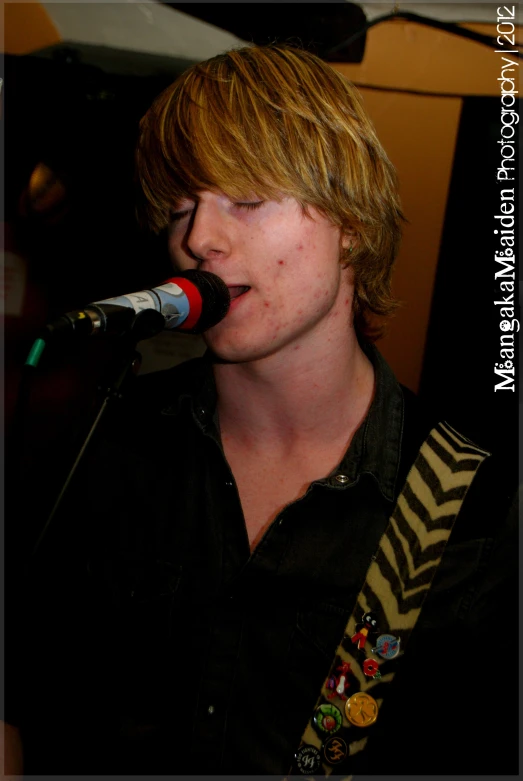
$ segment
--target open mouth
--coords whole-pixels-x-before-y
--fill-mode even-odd
[[[251,288],[248,286],[229,286],[228,288],[230,296],[231,301],[235,300],[243,294],[247,292]]]

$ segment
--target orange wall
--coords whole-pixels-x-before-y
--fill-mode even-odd
[[[3,51],[9,54],[19,55],[28,54],[53,45],[60,42],[61,38],[45,9],[40,3],[32,2],[10,2],[1,3],[0,14],[3,19],[4,25],[3,36],[0,35],[0,45],[3,41]]]
[[[419,388],[431,303],[462,103],[460,95],[498,95],[501,56],[486,46],[417,24],[395,20],[369,29],[364,59],[361,64],[335,64],[337,69],[358,85],[381,140],[398,172],[404,212],[408,220],[395,272],[394,293],[405,304],[390,322],[388,335],[379,343],[379,348],[391,365],[400,381],[415,391]],[[467,25],[486,34],[495,34],[495,25]],[[409,94],[401,90],[444,93],[440,96]],[[365,85],[392,88],[392,91],[365,89]]]
[[[399,93],[382,94],[375,91],[362,90],[365,102],[374,121],[381,141],[388,152],[399,174],[402,203],[408,223],[404,226],[403,241],[396,265],[393,288],[395,294],[404,304],[395,317],[390,320],[386,337],[379,344],[380,350],[391,365],[400,381],[416,392],[419,384],[440,242],[450,181],[456,136],[462,102],[460,98],[437,98]]]
[[[501,56],[486,46],[427,26],[399,20],[379,23],[368,31],[364,61],[360,64],[337,64],[337,68],[354,82],[429,92],[443,92],[460,95],[473,94],[499,95],[499,86],[496,80],[499,75]],[[485,25],[467,25],[467,27],[489,35],[495,35],[495,26]],[[521,26],[516,33],[516,39],[521,40]]]

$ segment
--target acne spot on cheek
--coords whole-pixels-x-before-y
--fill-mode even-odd
[[[296,246],[296,250],[299,251],[303,250],[303,244],[301,243]]]
[[[264,301],[264,305],[265,307],[269,307],[270,305],[271,304],[267,301]]]
[[[278,265],[279,265],[283,266],[284,264],[284,260],[278,260]]]
[[[303,310],[299,309],[301,310],[297,310],[297,314],[300,315],[303,313]]]
[[[345,305],[348,305],[349,303],[349,299],[346,299],[345,301]]]
[[[294,348],[295,351],[299,349],[300,349],[300,345],[296,345]]]

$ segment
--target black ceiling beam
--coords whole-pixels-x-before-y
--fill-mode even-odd
[[[281,3],[163,3],[166,5],[224,30],[247,42],[261,45],[276,42],[281,43],[286,42],[298,45],[327,61],[358,63],[362,61],[365,47],[367,18],[359,5],[341,0],[325,3],[309,2]],[[343,41],[351,42],[343,46]],[[336,54],[330,55],[332,48]]]

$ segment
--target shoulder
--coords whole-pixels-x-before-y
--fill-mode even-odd
[[[423,442],[438,422],[446,422],[466,440],[462,453],[468,457],[467,442],[488,454],[482,459],[466,492],[454,524],[451,535],[434,580],[421,623],[429,627],[444,626],[453,619],[472,627],[484,627],[486,622],[493,619],[501,605],[514,608],[514,596],[517,592],[518,554],[518,505],[517,476],[508,456],[503,452],[489,452],[480,443],[470,442],[466,430],[460,430],[459,421],[442,421],[437,412],[425,405],[408,389],[402,388],[404,396],[404,434],[401,467],[403,471],[400,490]]]
[[[148,425],[151,421],[160,419],[164,421],[169,417],[181,418],[189,414],[195,400],[200,397],[206,385],[212,387],[212,372],[208,361],[203,358],[195,358],[180,364],[170,369],[139,376],[130,382],[122,398],[114,401],[112,410],[107,415],[105,431],[109,437],[131,425],[135,429],[140,425]]]
[[[164,464],[170,464],[175,468],[183,461],[182,454],[199,443],[198,424],[193,413],[206,385],[212,389],[212,375],[209,364],[198,357],[178,365],[171,369],[140,376],[131,381],[122,398],[111,401],[82,470],[89,474],[92,468],[101,480],[100,472],[107,472],[106,480],[128,484],[130,475],[141,475]]]
[[[186,398],[192,398],[200,393],[204,384],[210,375],[210,364],[203,358],[195,358],[184,362],[170,369],[139,376],[130,390],[128,401],[128,405],[135,407],[157,412],[161,412],[164,407],[168,407],[173,411]]]
[[[503,521],[508,516],[517,488],[517,479],[515,475],[514,464],[507,463],[508,459],[503,452],[492,452],[481,442],[472,441],[469,437],[466,428],[462,427],[459,420],[443,420],[437,409],[424,403],[408,388],[401,386],[404,400],[404,416],[401,458],[398,483],[398,491],[403,487],[408,473],[415,460],[421,446],[437,423],[445,423],[470,445],[483,451],[487,454],[480,464],[465,497],[452,537],[453,543],[472,538],[496,537],[500,533]]]
[[[517,632],[518,592],[518,552],[517,483],[505,452],[491,452],[481,463],[467,492],[421,611],[395,682],[394,723],[387,721],[387,734],[383,736],[382,755],[391,767],[401,767],[404,773],[416,775],[426,767],[427,757],[432,754],[432,772],[444,774],[450,766],[458,773],[474,772],[495,773],[497,769],[517,768],[517,699],[508,697],[505,702],[506,729],[503,757],[489,743],[489,722],[485,720],[485,690],[481,682],[503,673],[492,631],[498,626]],[[442,420],[437,411],[426,406],[407,389],[403,389],[404,397],[404,471],[408,472],[422,443],[434,426]],[[409,723],[412,750],[405,755],[400,754],[401,739],[395,725]],[[449,698],[457,697],[464,706],[463,718],[452,724],[448,716]],[[448,420],[449,425],[469,440],[468,431],[455,420]],[[421,717],[413,723],[410,710],[415,701]],[[478,447],[488,450],[482,442],[473,442]],[[456,759],[455,746],[459,741],[460,750]],[[478,744],[482,746],[480,761],[477,752]],[[437,755],[433,754],[435,743],[439,744]],[[441,691],[448,693],[448,697],[441,697]]]

